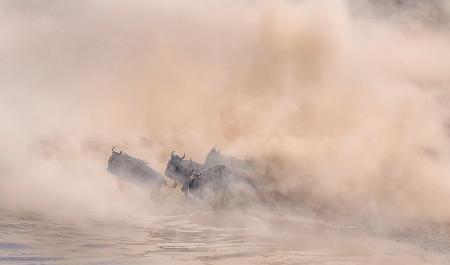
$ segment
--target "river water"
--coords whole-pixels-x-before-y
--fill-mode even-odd
[[[273,211],[247,210],[243,211],[221,210],[192,206],[178,210],[130,212],[124,211],[109,219],[100,220],[81,218],[74,216],[45,216],[33,213],[6,211],[0,211],[0,264],[179,264],[366,264],[449,264],[450,237],[446,230],[424,230],[414,232],[410,229],[404,229],[395,233],[385,233],[363,226],[334,224],[291,214],[280,214]],[[173,206],[160,204],[160,209],[169,208]]]

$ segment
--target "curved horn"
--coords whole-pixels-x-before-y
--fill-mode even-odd
[[[113,154],[114,152],[115,147],[113,145],[112,150]]]
[[[121,154],[122,154],[122,150],[118,153]]]
[[[176,151],[172,151],[171,154],[171,156],[173,156],[175,152]]]
[[[183,159],[185,158],[185,154],[184,152],[183,157],[180,158]]]

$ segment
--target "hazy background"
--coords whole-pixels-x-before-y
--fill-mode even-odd
[[[171,150],[175,150],[201,162],[209,149],[215,144],[231,155],[255,157],[261,170],[260,179],[272,189],[286,195],[294,206],[305,206],[328,216],[367,216],[412,218],[445,223],[450,221],[450,165],[449,124],[450,54],[450,1],[440,1],[190,1],[46,1],[2,0],[0,7],[0,208],[52,214],[61,212],[104,219],[114,214],[115,209],[133,207],[142,193],[126,194],[118,188],[115,179],[106,173],[106,164],[112,145],[146,161],[162,173]]]

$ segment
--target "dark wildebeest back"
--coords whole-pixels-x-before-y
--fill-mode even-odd
[[[153,169],[144,161],[133,157],[121,151],[116,153],[113,147],[112,153],[108,161],[108,166],[107,170],[112,174],[122,179],[139,184],[146,184],[153,185],[159,187],[166,182],[163,176]]]
[[[230,175],[230,171],[223,165],[216,165],[206,169],[195,169],[189,181],[183,188],[186,193],[188,188],[193,192],[202,187],[202,186],[214,184],[215,185],[220,185],[216,188],[221,189],[227,186],[223,183],[224,179]]]
[[[209,152],[205,160],[205,166],[207,167],[211,167],[215,165],[223,165],[230,169],[249,170],[251,170],[254,165],[254,161],[252,159],[248,159],[242,160],[234,157],[221,154],[220,151],[213,147]]]
[[[221,154],[214,146],[209,152],[205,160],[205,168],[210,168],[217,165],[224,165],[230,173],[232,175],[236,177],[240,177],[245,178],[249,180],[254,178],[255,172],[255,163],[253,159],[248,159],[242,160],[234,157]]]
[[[248,178],[237,174],[223,165],[215,165],[207,169],[199,171],[194,171],[193,176],[188,184],[182,187],[183,192],[190,198],[198,198],[206,201],[215,207],[220,207],[228,205],[247,205],[260,199],[261,197],[257,188],[253,182]]]

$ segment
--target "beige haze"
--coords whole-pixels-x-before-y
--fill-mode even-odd
[[[131,3],[120,1],[4,1],[0,6],[0,133],[2,143],[0,158],[0,207],[26,210],[80,212],[98,217],[107,216],[118,206],[115,200],[123,195],[112,176],[105,172],[106,162],[113,145],[147,161],[162,173],[170,152],[175,150],[201,162],[211,146],[221,147],[223,152],[241,157],[254,157],[265,173],[259,177],[274,190],[284,193],[297,205],[307,205],[318,211],[343,215],[366,215],[411,217],[444,222],[450,221],[450,151],[448,126],[450,77],[450,60],[449,1],[438,1],[441,19],[431,19],[433,9],[425,4],[407,7],[360,2],[310,0],[305,1],[138,1]]]

